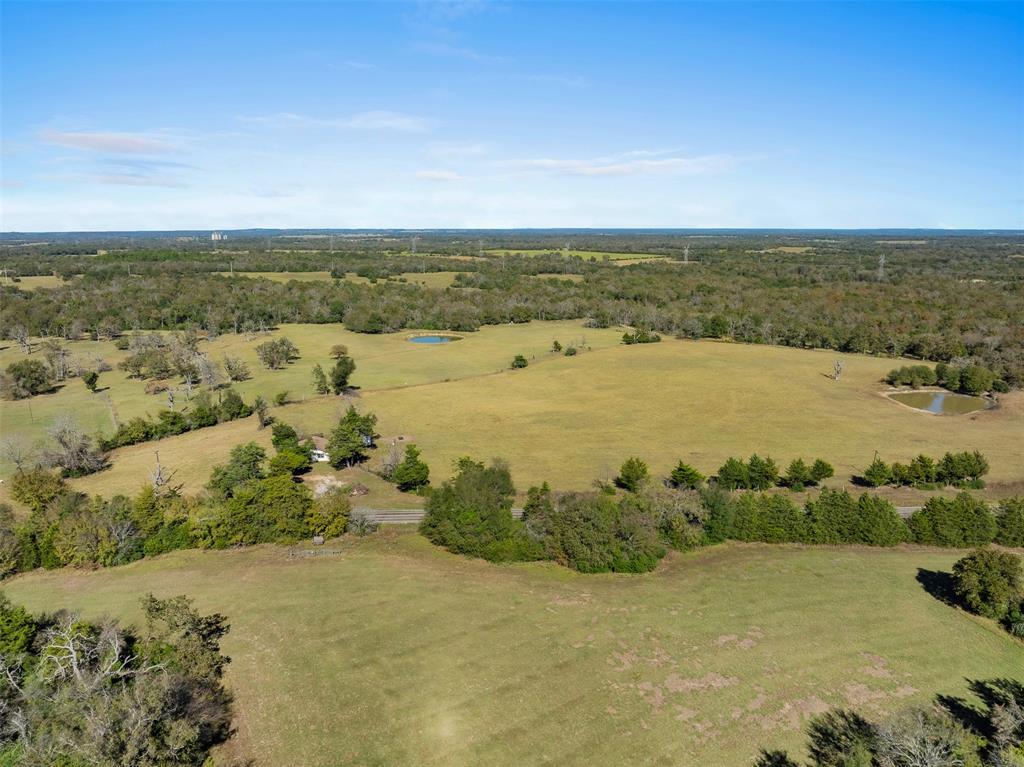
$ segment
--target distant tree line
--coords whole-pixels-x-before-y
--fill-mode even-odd
[[[623,249],[650,247],[669,257],[657,262],[622,267],[558,255],[458,258],[448,257],[466,253],[465,244],[437,238],[431,254],[415,258],[365,241],[341,254],[249,252],[228,258],[219,253],[129,252],[89,258],[3,256],[6,266],[22,273],[55,272],[74,277],[57,288],[28,291],[3,287],[3,336],[112,337],[133,329],[203,329],[209,333],[238,332],[290,322],[341,322],[356,332],[385,333],[409,327],[470,332],[484,325],[555,319],[585,319],[594,327],[629,326],[654,334],[693,338],[711,338],[933,360],[969,374],[966,384],[949,376],[949,388],[968,392],[1024,383],[1024,326],[1014,319],[1024,315],[1024,267],[992,238],[941,238],[888,256],[886,274],[880,278],[876,267],[879,254],[891,250],[867,238],[844,237],[831,244],[807,240],[810,253],[773,252],[764,238],[712,238],[700,243],[667,235],[660,245],[623,238]],[[334,262],[333,274],[358,273],[373,275],[370,285],[344,280],[281,283],[213,274],[234,268],[254,271],[323,270],[326,261]],[[451,289],[432,289],[400,281],[400,273],[425,270],[453,270],[463,275]],[[676,261],[691,245],[700,268],[681,268]],[[583,281],[537,280],[535,274],[582,274]],[[986,387],[982,370],[993,376]]]

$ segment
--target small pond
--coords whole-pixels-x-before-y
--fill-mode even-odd
[[[409,338],[408,340],[413,343],[424,344],[443,344],[459,340],[459,336],[433,335],[417,335]]]
[[[891,398],[905,405],[932,413],[948,415],[957,415],[973,412],[987,408],[990,404],[984,398],[948,392],[929,392],[919,392],[899,393],[890,395]]]

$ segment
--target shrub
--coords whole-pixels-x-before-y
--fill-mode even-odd
[[[528,366],[528,362],[526,358],[522,354],[517,354],[514,358],[511,364],[511,369],[520,369],[524,368]]]
[[[310,507],[306,517],[307,525],[312,535],[320,535],[326,539],[340,536],[347,530],[352,509],[350,500],[344,489],[339,487],[332,487],[316,498]]]
[[[924,507],[914,512],[908,522],[914,541],[920,544],[953,547],[965,547],[982,545],[992,542],[996,533],[995,518],[985,502],[963,491],[953,499],[934,497],[928,500]]]
[[[299,357],[298,349],[288,338],[282,338],[269,341],[259,345],[255,349],[257,355],[263,365],[270,369],[277,369],[289,364]]]
[[[619,475],[615,478],[615,484],[619,487],[631,492],[637,492],[642,484],[648,479],[648,467],[639,457],[630,457],[621,466]]]
[[[524,514],[526,524],[532,538],[540,543],[547,558],[582,572],[645,572],[653,569],[664,554],[664,547],[659,543],[656,517],[646,500],[633,494],[616,501],[613,497],[599,493],[565,493],[554,497],[546,487],[531,489]]]
[[[268,463],[268,475],[286,475],[290,476],[300,474],[309,470],[312,466],[309,454],[288,448],[277,453]]]
[[[426,514],[420,526],[420,532],[432,542],[454,552],[483,558],[492,561],[515,561],[538,559],[541,555],[540,546],[530,539],[522,522],[513,518],[511,512],[514,490],[507,464],[496,461],[489,467],[464,457],[457,464],[458,473],[429,495],[426,505]]]
[[[953,567],[954,587],[957,595],[972,612],[997,620],[1005,618],[1011,609],[1020,604],[1024,582],[1022,578],[1021,558],[1016,554],[991,548],[980,548],[956,562]]]
[[[651,331],[645,328],[638,328],[632,333],[624,333],[622,339],[622,343],[628,345],[660,342],[661,338],[658,334]]]
[[[82,380],[89,391],[94,393],[96,391],[98,383],[99,375],[96,371],[89,370],[84,372],[82,375]]]
[[[275,405],[279,407],[287,404],[288,400],[289,390],[285,390],[279,392],[275,394],[273,400]]]
[[[212,526],[212,541],[215,548],[224,548],[229,546],[279,542],[294,542],[310,536],[307,519],[312,503],[310,491],[301,483],[294,482],[290,476],[276,475],[262,479],[250,481],[235,486],[232,495],[221,509]]]
[[[578,355],[578,350],[572,346],[568,346],[564,352],[564,356],[569,357]]]
[[[783,495],[748,492],[737,498],[734,525],[734,537],[740,540],[774,543],[805,541],[807,536],[804,518],[799,508],[787,497]]]
[[[41,512],[56,498],[65,491],[66,486],[62,478],[58,475],[42,468],[35,468],[25,471],[18,471],[10,478],[11,488],[11,496],[14,500],[27,506],[34,511]]]
[[[933,386],[938,381],[936,371],[926,365],[913,365],[900,367],[889,372],[885,379],[890,385],[907,385],[917,388],[921,386]]]

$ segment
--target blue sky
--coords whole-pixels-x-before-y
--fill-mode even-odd
[[[269,227],[873,227],[1024,228],[1024,4],[608,3],[449,2],[443,3],[2,3],[2,229],[7,231]]]

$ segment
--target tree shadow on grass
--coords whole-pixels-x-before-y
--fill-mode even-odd
[[[936,702],[954,718],[971,731],[989,739],[995,735],[991,714],[995,707],[1015,702],[1019,705],[1024,705],[1024,683],[1017,680],[1005,678],[995,678],[983,680],[968,679],[967,683],[972,694],[980,701],[980,705],[964,698],[944,695],[937,696]]]
[[[923,568],[918,568],[916,579],[926,592],[943,603],[955,607],[964,607],[955,590],[954,579],[951,573],[939,571],[934,571]]]

